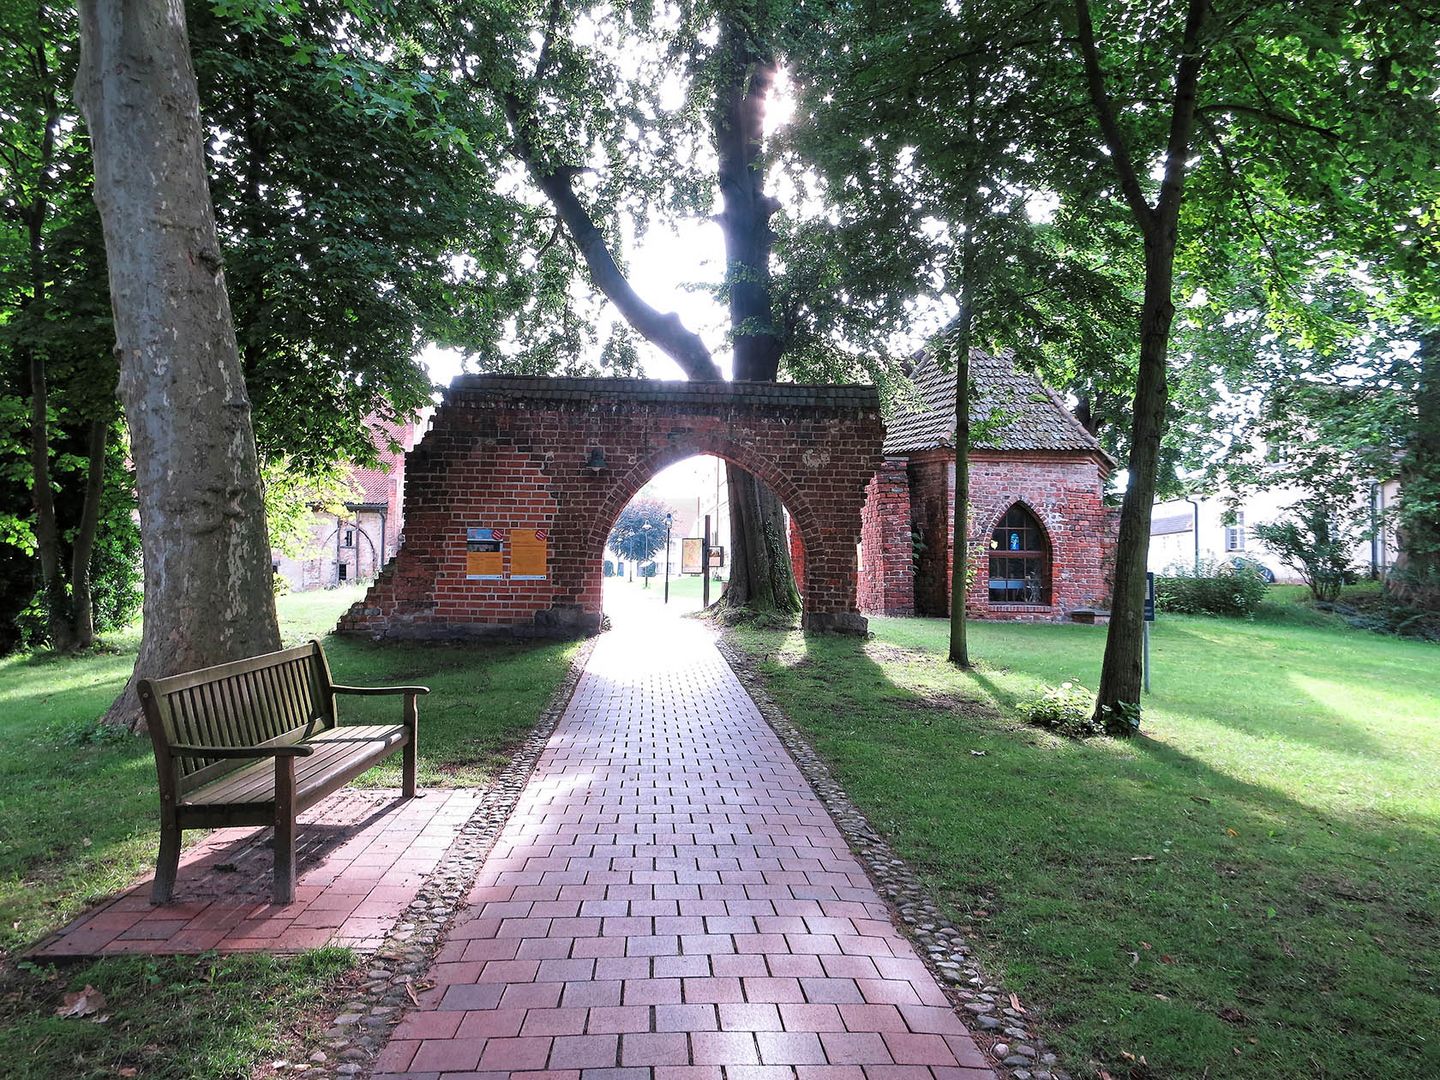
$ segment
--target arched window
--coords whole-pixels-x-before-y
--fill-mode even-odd
[[[1020,502],[1009,508],[997,524],[993,534],[989,562],[989,599],[996,603],[1021,603],[1045,605],[1050,603],[1051,563],[1050,547],[1045,532],[1033,514]]]

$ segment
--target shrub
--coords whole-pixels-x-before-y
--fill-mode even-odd
[[[1105,733],[1105,725],[1094,718],[1095,693],[1077,683],[1066,682],[1047,690],[1042,695],[1019,705],[1019,711],[1027,722],[1050,729],[1072,738],[1081,739]]]
[[[1156,605],[1159,610],[1175,613],[1249,617],[1253,615],[1266,594],[1267,584],[1257,569],[1250,563],[1234,564],[1202,561],[1198,567],[1177,564],[1167,568],[1156,579]]]
[[[642,564],[638,566],[637,574],[642,578],[652,578],[658,575],[658,563],[654,561]]]
[[[603,576],[607,578],[615,577],[616,569],[614,561],[606,558],[603,563]]]
[[[1317,494],[1289,508],[1289,517],[1278,522],[1255,525],[1253,534],[1274,550],[1281,561],[1298,572],[1309,587],[1315,600],[1332,602],[1338,599],[1343,586],[1353,582],[1351,551],[1367,535],[1364,527],[1370,509],[1363,504],[1336,505],[1330,496]]]

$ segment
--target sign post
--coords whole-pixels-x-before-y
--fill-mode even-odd
[[[1146,594],[1144,604],[1143,643],[1143,687],[1145,692],[1150,692],[1150,626],[1155,620],[1155,585],[1153,572],[1146,572]]]
[[[702,539],[701,563],[702,571],[702,607],[707,610],[710,605],[710,529],[711,520],[710,515],[704,515],[704,521]]]
[[[668,511],[666,515],[665,564],[665,571],[663,603],[668,605],[668,594],[670,570],[670,561],[671,535],[673,520],[673,514]]]

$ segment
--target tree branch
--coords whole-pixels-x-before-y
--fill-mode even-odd
[[[1176,83],[1170,130],[1167,142],[1165,166],[1156,208],[1157,219],[1162,228],[1171,229],[1178,218],[1197,103],[1197,88],[1203,57],[1200,46],[1208,0],[1189,0]]]
[[[691,380],[720,381],[723,377],[710,352],[700,337],[687,329],[676,313],[662,313],[642,299],[616,263],[601,231],[571,186],[576,168],[553,168],[538,160],[525,127],[527,116],[525,104],[512,90],[503,94],[503,106],[513,134],[515,152],[525,165],[532,180],[552,204],[588,267],[594,285],[609,299],[637,332],[673,359]]]
[[[1144,196],[1133,160],[1107,90],[1096,47],[1093,24],[1088,0],[1074,0],[1079,30],[1079,42],[1086,72],[1088,91],[1124,196],[1142,231],[1147,234],[1156,223],[1155,214]]]

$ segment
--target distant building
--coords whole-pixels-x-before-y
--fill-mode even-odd
[[[972,351],[972,424],[977,428],[970,450],[970,553],[978,568],[967,596],[967,611],[977,618],[1059,622],[1081,608],[1108,608],[1119,510],[1104,503],[1105,483],[1115,464],[1056,394],[1034,377],[1018,370],[1008,356],[992,356]],[[870,486],[862,518],[862,540],[859,556],[859,603],[863,613],[946,616],[950,606],[955,488],[955,374],[924,355],[912,376],[917,399],[888,418],[883,464]],[[791,535],[799,564],[804,553]]]
[[[374,468],[353,468],[348,480],[356,495],[339,514],[317,508],[314,512],[310,545],[299,556],[291,557],[275,552],[272,557],[274,572],[283,577],[294,591],[306,591],[373,579],[398,550],[404,529],[403,500],[406,452],[415,446],[415,424],[396,424],[371,418],[367,422],[380,458]],[[390,450],[391,440],[399,445],[399,452]]]
[[[1296,571],[1280,562],[1277,553],[1254,535],[1253,526],[1283,521],[1304,493],[1298,488],[1279,486],[1248,491],[1242,494],[1218,493],[1157,502],[1153,508],[1148,568],[1158,574],[1173,566],[1193,566],[1196,561],[1217,562],[1243,558],[1259,563],[1283,582],[1299,582]],[[1357,571],[1383,579],[1399,553],[1394,534],[1387,524],[1388,511],[1398,499],[1398,481],[1372,482],[1361,496],[1370,506],[1375,524],[1374,536],[1357,544],[1350,555]]]

